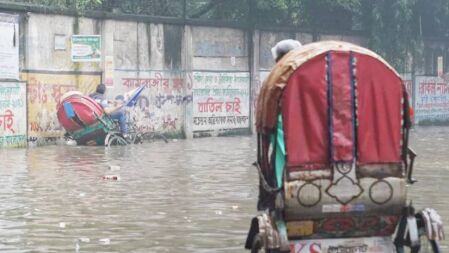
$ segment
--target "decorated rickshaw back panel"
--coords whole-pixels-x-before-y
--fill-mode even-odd
[[[406,186],[402,171],[401,156],[401,144],[403,89],[402,82],[396,74],[381,61],[371,56],[349,51],[330,50],[307,61],[294,71],[288,80],[281,97],[281,110],[285,140],[286,156],[286,168],[284,181],[285,215],[289,235],[304,238],[355,237],[365,236],[387,236],[393,234],[406,199]]]

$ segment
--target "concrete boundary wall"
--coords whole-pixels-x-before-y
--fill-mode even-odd
[[[239,133],[248,133],[253,132],[255,104],[261,84],[274,63],[269,49],[280,39],[295,38],[305,44],[317,39],[333,39],[347,41],[367,47],[366,39],[358,35],[315,35],[301,31],[278,32],[237,27],[225,27],[185,24],[155,19],[150,22],[141,19],[129,20],[106,18],[98,19],[55,14],[29,13],[19,12],[20,18],[19,64],[20,80],[27,82],[28,126],[28,138],[41,144],[52,143],[63,136],[64,132],[56,118],[56,108],[62,94],[71,90],[79,90],[86,94],[93,92],[97,84],[109,80],[107,97],[111,99],[142,84],[146,87],[137,107],[130,113],[140,126],[159,131],[173,138],[225,135]],[[71,62],[71,35],[101,35],[101,62]]]

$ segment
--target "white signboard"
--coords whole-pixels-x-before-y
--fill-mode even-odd
[[[27,139],[26,133],[27,129],[26,92],[26,84],[19,82],[0,82],[0,148],[5,147],[26,147]]]
[[[439,77],[421,76],[417,76],[415,89],[416,99],[415,117],[417,122],[426,120],[431,121],[445,121],[449,120],[449,83],[443,79]]]
[[[233,129],[249,128],[249,113],[250,101],[249,95],[250,77],[248,72],[193,72],[192,76],[193,84],[193,131],[203,131]]]
[[[71,45],[72,48],[71,53],[71,57],[73,62],[101,62],[101,35],[72,35]]]
[[[19,31],[18,16],[14,15],[4,14],[0,13],[0,79],[8,79],[19,80]]]

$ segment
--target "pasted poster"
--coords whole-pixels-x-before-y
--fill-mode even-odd
[[[139,72],[131,71],[120,71],[116,70],[114,77],[114,88],[108,88],[107,95],[108,99],[114,99],[128,91],[141,86],[146,87],[138,98],[136,107],[128,109],[130,119],[141,131],[156,131],[175,136],[179,136],[182,132],[184,121],[185,106],[192,103],[192,84],[189,78],[185,80],[185,74],[180,71],[143,71]]]
[[[42,138],[55,138],[60,137],[64,134],[64,130],[60,125],[56,115],[57,109],[56,107],[60,100],[63,94],[69,91],[77,90],[87,95],[96,89],[94,88],[101,82],[101,75],[86,75],[55,74],[33,73],[29,73],[27,74],[23,74],[22,79],[27,80],[28,84],[27,88],[28,92],[28,119],[29,137]]]
[[[415,112],[415,122],[430,121],[449,121],[449,84],[443,79],[439,77],[417,76],[416,79],[415,93],[416,98],[415,105],[416,105]]]
[[[105,56],[105,64],[104,77],[105,75],[104,81],[105,79],[104,84],[108,87],[113,87],[114,83],[114,56]]]
[[[217,130],[234,129],[249,128],[250,116],[250,101],[249,95],[250,77],[248,72],[194,72],[192,73],[193,87],[193,131],[204,131]]]
[[[0,148],[7,147],[26,147],[27,143],[27,138],[26,105],[26,84],[22,82],[0,82]]]
[[[14,15],[4,14],[0,13],[0,79],[8,79],[19,80],[19,40],[18,42],[19,35],[19,31],[18,16]]]
[[[72,35],[71,46],[71,57],[73,62],[101,62],[101,35]]]

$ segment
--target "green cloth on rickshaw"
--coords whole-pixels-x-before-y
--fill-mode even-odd
[[[285,165],[285,156],[286,154],[284,138],[283,123],[282,115],[280,114],[278,115],[277,124],[277,134],[273,134],[269,137],[271,137],[271,144],[275,146],[275,173],[277,186],[278,188],[282,187],[284,169]]]

